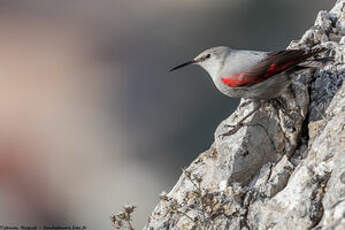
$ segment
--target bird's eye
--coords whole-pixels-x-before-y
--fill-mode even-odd
[[[211,54],[207,54],[205,57],[206,59],[211,57]]]

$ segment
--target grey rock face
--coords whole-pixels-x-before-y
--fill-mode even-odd
[[[240,129],[234,135],[223,138],[219,136],[229,130],[225,125],[234,124],[255,106],[244,101],[232,115],[220,124],[215,133],[215,141],[208,151],[201,154],[184,172],[172,190],[167,194],[163,193],[159,202],[144,229],[281,229],[345,229],[345,87],[343,83],[345,72],[345,0],[339,0],[330,12],[322,11],[318,14],[315,25],[304,34],[300,40],[292,42],[288,48],[312,48],[321,46],[330,48],[330,55],[334,57],[335,61],[314,72],[305,72],[300,74],[279,100],[267,103],[248,120],[248,124]]]

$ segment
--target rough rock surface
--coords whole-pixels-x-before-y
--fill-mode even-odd
[[[301,39],[290,44],[289,48],[304,47],[302,48],[326,47],[330,48],[330,54],[336,60],[316,71],[308,71],[298,75],[292,84],[278,100],[267,103],[248,120],[249,124],[241,128],[234,135],[223,138],[219,136],[227,131],[226,124],[233,124],[251,110],[254,105],[243,102],[231,116],[220,124],[215,133],[215,141],[208,151],[201,154],[184,172],[172,190],[168,194],[162,193],[161,200],[150,217],[145,229],[284,229],[345,229],[345,84],[342,84],[345,74],[345,0],[339,0],[330,12],[323,11],[319,12],[314,26],[304,33]]]

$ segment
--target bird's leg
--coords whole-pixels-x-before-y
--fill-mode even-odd
[[[261,106],[261,102],[256,101],[254,104],[254,109],[250,112],[234,125],[223,125],[226,127],[231,128],[228,132],[221,134],[220,137],[224,138],[226,136],[230,136],[236,133],[239,129],[245,125],[244,121],[247,119],[257,111]],[[247,101],[246,103],[248,103]]]
[[[246,100],[237,107],[240,108],[241,108],[246,106],[251,103],[253,103],[253,100]]]

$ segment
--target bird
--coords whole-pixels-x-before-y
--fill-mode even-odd
[[[226,134],[230,135],[237,131],[244,124],[243,122],[261,107],[261,102],[279,97],[292,81],[296,72],[313,67],[307,66],[313,61],[317,61],[321,62],[330,60],[327,58],[316,58],[320,54],[328,49],[323,47],[310,49],[289,49],[267,52],[263,51],[245,50],[235,49],[224,46],[219,46],[205,50],[191,60],[175,67],[169,70],[170,72],[193,64],[199,65],[207,71],[217,89],[226,96],[233,98],[241,98],[250,99],[251,102],[258,102],[252,111],[250,112],[235,125],[228,125],[234,128]]]

